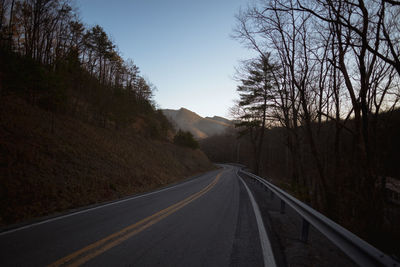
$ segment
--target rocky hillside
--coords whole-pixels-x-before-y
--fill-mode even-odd
[[[175,127],[175,128],[190,132],[198,139],[203,139],[215,135],[219,134],[223,134],[226,130],[232,127],[232,123],[228,120],[224,118],[216,116],[212,117],[206,117],[204,118],[193,112],[184,108],[178,110],[166,109],[162,110],[164,114],[171,122]]]

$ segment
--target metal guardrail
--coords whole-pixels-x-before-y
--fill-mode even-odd
[[[246,171],[240,170],[239,172],[263,184],[266,188],[270,190],[271,198],[275,195],[278,196],[281,201],[281,213],[284,213],[286,204],[296,211],[303,219],[303,224],[302,229],[301,240],[307,242],[309,226],[310,224],[318,230],[330,240],[356,263],[361,266],[387,266],[400,267],[400,263],[358,237],[349,231],[328,218],[292,196],[281,189],[262,178]]]

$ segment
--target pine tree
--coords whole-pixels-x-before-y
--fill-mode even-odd
[[[240,97],[238,104],[242,111],[238,119],[240,121],[235,125],[241,129],[240,136],[249,135],[253,146],[255,162],[254,170],[257,175],[259,173],[259,169],[266,124],[268,118],[267,113],[268,107],[271,107],[272,93],[274,86],[273,71],[277,68],[272,64],[270,62],[268,53],[250,62],[245,69],[244,78],[240,79],[241,84],[237,87]]]

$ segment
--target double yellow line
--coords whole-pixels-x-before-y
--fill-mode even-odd
[[[126,227],[121,230],[106,237],[58,260],[48,266],[79,266],[110,249],[118,245],[133,236],[148,228],[152,225],[158,222],[179,210],[185,206],[203,195],[213,188],[220,178],[223,172],[220,172],[213,181],[200,191],[179,202],[164,209],[136,223]]]

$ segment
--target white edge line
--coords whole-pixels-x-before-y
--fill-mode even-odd
[[[121,200],[118,200],[107,204],[101,205],[95,207],[82,210],[59,216],[49,219],[34,223],[30,224],[17,228],[5,231],[0,233],[0,236],[6,235],[15,232],[30,228],[47,223],[55,221],[80,214],[88,212],[102,208],[118,204],[136,199],[148,196],[155,194],[172,189],[179,187],[197,180],[198,177],[195,178],[188,181],[177,184],[177,185],[161,189],[151,192],[140,195],[139,196],[135,196]]]
[[[258,205],[253,196],[253,195],[248,187],[241,177],[238,175],[238,171],[235,172],[237,176],[243,184],[249,196],[254,212],[256,219],[259,232],[260,241],[262,249],[264,262],[264,266],[267,267],[276,267],[276,264],[273,252],[272,253],[272,248],[264,225]]]

